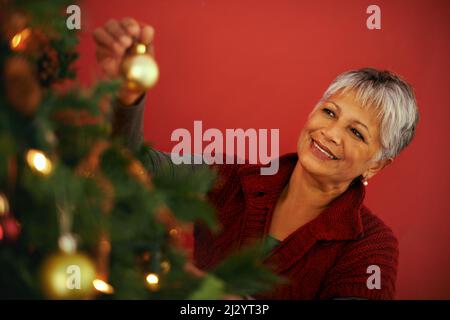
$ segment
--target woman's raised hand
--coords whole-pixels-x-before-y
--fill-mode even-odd
[[[93,36],[96,47],[96,56],[97,62],[105,75],[110,79],[115,79],[119,78],[121,64],[126,52],[131,46],[137,42],[147,45],[149,54],[154,55],[154,49],[153,42],[155,30],[152,26],[140,23],[131,18],[125,18],[121,20],[109,20],[105,25],[98,28],[93,32]],[[119,100],[125,105],[131,105],[145,92],[138,92],[129,89],[123,85],[118,95]]]

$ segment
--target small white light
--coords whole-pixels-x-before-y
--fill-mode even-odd
[[[52,164],[50,159],[41,151],[33,149],[31,149],[27,152],[26,157],[26,159],[28,164],[33,170],[38,172],[44,175],[47,175],[51,173],[52,169]]]
[[[146,280],[149,284],[158,284],[159,282],[159,277],[155,274],[153,273],[151,273],[147,275]]]
[[[115,293],[114,292],[114,290],[112,286],[104,281],[100,279],[96,279],[93,281],[93,285],[96,290],[102,293],[109,294]]]

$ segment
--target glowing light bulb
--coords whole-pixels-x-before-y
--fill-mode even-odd
[[[155,274],[153,273],[151,273],[147,275],[146,279],[149,284],[158,284],[159,282],[159,277]]]
[[[100,279],[96,279],[93,281],[93,285],[96,290],[102,293],[109,294],[115,293],[114,292],[114,290],[112,286],[104,281]]]
[[[153,273],[149,273],[146,277],[147,286],[153,291],[157,291],[159,288],[159,278],[157,274]]]
[[[25,49],[26,42],[28,38],[29,38],[31,34],[31,29],[29,28],[27,28],[18,33],[11,39],[10,44],[10,48],[15,51],[20,51],[24,49]]]
[[[52,163],[50,159],[42,152],[38,150],[32,149],[27,152],[26,157],[27,162],[31,169],[44,175],[49,175],[52,171]]]

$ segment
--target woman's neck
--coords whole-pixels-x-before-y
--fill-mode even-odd
[[[301,210],[294,210],[300,213],[298,214],[316,216],[326,208],[331,201],[343,193],[349,186],[345,184],[333,184],[329,182],[322,181],[311,175],[303,168],[298,160],[297,163],[290,178],[289,182],[280,198],[281,201],[284,202],[287,207],[296,208],[301,208]]]
[[[317,218],[330,202],[341,194],[347,189],[348,185],[333,185],[328,182],[321,181],[314,177],[304,170],[298,160],[289,181],[289,182],[282,192],[275,207],[268,233],[277,239],[282,240],[300,227]]]

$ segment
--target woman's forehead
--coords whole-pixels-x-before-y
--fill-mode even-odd
[[[370,104],[364,105],[361,101],[357,99],[357,94],[353,91],[348,91],[343,93],[339,93],[332,95],[327,99],[325,101],[335,106],[344,116],[348,116],[354,118],[354,120],[363,121],[368,125],[378,127],[379,123],[379,120],[377,116],[378,110],[374,106]]]

